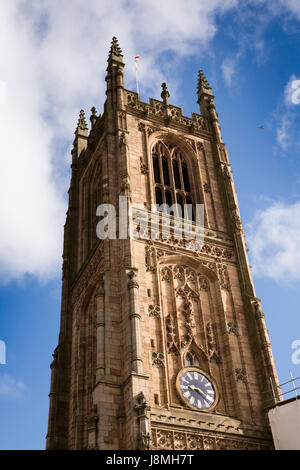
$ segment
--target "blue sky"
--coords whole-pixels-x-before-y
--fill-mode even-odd
[[[182,107],[186,115],[199,111],[196,101],[197,70],[203,69],[213,89],[224,141],[227,146],[247,238],[257,294],[262,300],[280,381],[287,381],[290,369],[296,377],[300,375],[300,364],[292,362],[292,342],[300,340],[299,306],[300,256],[298,246],[300,235],[300,105],[292,101],[292,85],[300,76],[300,5],[299,1],[233,0],[143,2],[116,0],[114,10],[106,0],[90,0],[83,10],[80,0],[46,0],[38,1],[1,0],[0,11],[0,134],[1,139],[0,210],[1,223],[0,244],[0,339],[7,344],[6,365],[0,365],[0,449],[43,449],[46,436],[51,355],[57,343],[59,329],[62,237],[69,177],[70,151],[79,110],[84,107],[87,117],[93,104],[102,113],[105,96],[105,72],[107,55],[112,35],[117,35],[124,54],[126,88],[135,89],[134,55],[141,55],[139,67],[141,99],[147,101],[150,96],[160,99],[160,85],[165,80],[168,85],[171,103]]]

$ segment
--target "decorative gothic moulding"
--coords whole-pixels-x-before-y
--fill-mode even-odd
[[[192,151],[192,156],[193,154],[195,161],[196,159],[197,150],[202,152],[206,151],[203,142],[193,139],[186,138],[185,134],[175,132],[171,133],[164,128],[154,127],[156,126],[151,126],[143,122],[139,122],[137,126],[138,130],[143,133],[146,133],[148,137],[155,133],[159,132],[162,138],[167,138],[168,140],[173,137],[176,140],[176,144],[180,146],[184,146],[186,151],[188,152]],[[189,129],[192,130],[192,125]]]
[[[206,183],[203,184],[203,188],[205,193],[211,193],[211,188],[210,184],[206,182]]]
[[[235,377],[237,382],[240,381],[246,384],[248,383],[248,379],[247,372],[245,368],[236,368],[235,371]]]
[[[140,392],[135,398],[134,409],[136,412],[139,418],[142,417],[146,416],[147,417],[151,408],[150,407],[148,402],[143,392]]]
[[[265,316],[261,306],[261,302],[260,299],[256,298],[253,298],[251,301],[252,308],[256,319],[261,319],[265,318]]]
[[[146,271],[148,271],[156,273],[158,263],[160,266],[160,275],[162,281],[170,282],[173,275],[175,279],[179,274],[175,272],[176,268],[177,262],[182,263],[181,270],[189,269],[190,272],[188,281],[190,282],[193,270],[199,274],[194,274],[198,279],[202,290],[208,290],[208,285],[205,281],[205,272],[211,281],[218,280],[221,289],[228,290],[232,289],[228,273],[227,266],[221,262],[204,261],[192,258],[184,255],[176,254],[169,256],[169,253],[161,250],[156,250],[156,247],[152,245],[147,245],[145,249],[146,251],[145,261],[146,267]],[[201,275],[200,271],[203,271]]]
[[[186,265],[174,265],[163,265],[160,269],[162,282],[174,283],[174,291],[175,297],[182,299],[181,308],[168,313],[166,320],[166,332],[168,352],[172,354],[181,354],[186,352],[194,341],[196,346],[204,355],[206,361],[210,361],[221,362],[215,335],[213,323],[209,322],[205,323],[206,339],[205,343],[199,343],[197,339],[197,332],[195,316],[201,296],[201,292],[210,292],[210,280],[202,273]],[[182,320],[180,330],[175,326],[179,324],[179,316]],[[179,284],[175,281],[179,281]]]
[[[145,164],[143,160],[143,157],[140,157],[140,168],[141,172],[143,175],[147,175],[149,174],[149,170],[148,165]]]
[[[128,272],[127,275],[129,279],[128,284],[128,288],[131,289],[135,288],[137,289],[139,288],[139,284],[137,279],[137,272],[136,272],[132,270]]]
[[[161,311],[160,306],[156,305],[149,305],[148,307],[148,311],[149,317],[154,317],[158,319],[161,317]]]
[[[217,262],[222,263],[222,261],[233,261],[233,250],[226,248],[206,243],[204,243],[200,250],[187,250],[188,255],[191,253],[199,258],[202,255],[207,255],[213,257]],[[150,240],[147,244],[145,248],[145,257],[146,271],[156,272],[156,267],[158,259],[164,256],[175,254],[167,250],[162,249],[156,245]],[[176,251],[178,255],[180,250],[185,250],[184,244],[184,240],[177,240],[172,235],[165,240],[158,242],[162,243],[166,243],[170,247],[173,252]],[[183,253],[180,254],[184,255]]]
[[[152,448],[156,450],[238,450],[269,450],[273,448],[271,442],[262,443],[251,439],[230,437],[225,435],[211,435],[208,433],[194,433],[183,430],[173,430],[157,428],[152,425]]]
[[[231,178],[231,174],[230,165],[226,163],[221,163],[221,167],[222,173],[225,179],[226,179],[230,180]]]
[[[98,248],[85,268],[77,281],[73,290],[71,299],[73,306],[77,302],[81,295],[84,290],[85,293],[88,284],[95,285],[99,279],[99,265],[103,257],[103,248],[102,244]]]
[[[234,229],[238,232],[242,230],[242,222],[237,209],[233,209],[232,212],[232,221]]]
[[[164,353],[160,352],[151,352],[151,358],[153,367],[154,366],[160,367],[164,367],[165,366],[165,362]]]
[[[127,132],[124,131],[120,132],[119,139],[119,143],[120,147],[126,146],[127,144],[127,140],[126,133]]]
[[[227,330],[229,334],[233,334],[237,336],[239,335],[239,330],[238,323],[236,322],[228,322],[227,325]]]
[[[141,132],[145,132],[146,128],[146,127],[145,123],[141,122],[139,122],[138,125],[138,130]]]

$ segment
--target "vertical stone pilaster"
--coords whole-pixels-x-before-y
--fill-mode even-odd
[[[130,311],[129,315],[131,326],[132,352],[132,370],[137,373],[143,373],[142,349],[141,342],[141,336],[140,321],[141,317],[139,311],[139,302],[138,293],[139,285],[136,278],[136,274],[133,270],[128,273],[129,280],[128,285],[129,293]]]
[[[104,297],[105,299],[104,279],[101,279],[99,287],[96,296],[96,304],[97,326],[96,324],[97,330],[97,354],[96,377],[96,383],[105,373],[105,304]]]

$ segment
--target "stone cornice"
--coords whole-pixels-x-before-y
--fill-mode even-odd
[[[151,411],[151,419],[152,425],[165,427],[169,425],[173,428],[179,428],[188,430],[195,429],[208,432],[219,432],[225,434],[238,435],[242,437],[263,438],[270,441],[270,436],[268,430],[265,428],[252,425],[246,425],[237,419],[222,415],[215,414],[191,412],[182,410],[182,408],[161,409],[156,409],[152,406]]]

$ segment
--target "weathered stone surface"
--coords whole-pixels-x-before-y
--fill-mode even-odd
[[[88,449],[263,449],[272,447],[272,443],[263,406],[270,392],[270,376],[275,384],[277,379],[263,314],[254,290],[233,180],[226,150],[222,141],[211,89],[203,73],[199,74],[198,98],[202,114],[184,117],[181,109],[169,104],[169,93],[163,84],[162,101],[151,99],[149,104],[140,102],[137,94],[124,89],[123,74],[124,64],[120,47],[114,37],[109,55],[107,74],[107,97],[104,114],[99,116],[92,110],[92,130],[89,137],[84,112],[80,113],[72,155],[72,176],[69,194],[69,207],[65,229],[64,258],[61,324],[59,343],[51,366],[52,372],[47,448]],[[96,236],[96,207],[103,202],[118,206],[119,195],[126,195],[133,204],[145,204],[148,210],[155,201],[155,182],[151,151],[157,144],[168,161],[169,170],[175,160],[186,164],[191,187],[177,190],[171,177],[170,192],[193,198],[193,203],[203,203],[205,208],[205,239],[203,247],[189,248],[185,240],[172,234],[166,238],[127,240],[99,240]],[[190,362],[203,371],[217,383],[219,400],[210,412],[191,410],[178,393],[175,385],[177,373]],[[149,228],[141,223],[139,229],[144,235]],[[160,182],[163,192],[167,188]]]

